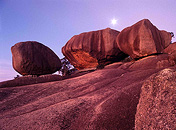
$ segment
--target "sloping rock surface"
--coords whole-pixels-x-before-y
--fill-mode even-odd
[[[22,86],[18,87],[4,88],[0,88],[0,129],[43,129],[54,130],[56,129],[61,130],[65,129],[66,130],[74,129],[81,130],[87,129],[88,130],[105,130],[109,129],[118,130],[127,130],[134,129],[136,108],[138,103],[139,98],[142,84],[148,77],[166,67],[170,67],[170,64],[163,66],[158,67],[157,63],[167,59],[163,54],[163,58],[149,57],[148,56],[145,60],[142,59],[137,62],[130,62],[124,63],[120,62],[108,65],[104,69],[95,71],[78,77],[53,82]],[[146,63],[148,57],[151,63],[156,60],[158,61],[151,66]],[[144,67],[138,67],[141,63]],[[145,64],[147,67],[145,69]]]
[[[153,75],[146,81],[142,87],[142,92],[141,92],[135,120],[135,129],[138,130],[144,129],[149,130],[149,129],[166,130],[172,130],[176,128],[176,101],[176,69],[164,69],[158,73]]]
[[[122,30],[117,37],[117,39],[116,39],[119,49],[125,53],[131,56],[133,59],[142,57],[157,53],[162,53],[165,48],[170,44],[171,40],[171,36],[169,32],[163,31],[158,30],[148,19],[144,19],[129,27],[128,27]]]
[[[21,86],[35,84],[49,82],[62,80],[62,77],[60,75],[48,74],[49,75],[44,75],[37,77],[32,77],[32,75],[30,75],[22,77],[15,78],[15,79],[2,82],[0,82],[0,88],[11,87]]]
[[[111,63],[115,61],[119,61],[126,57],[127,55],[120,51],[118,47],[117,48],[116,38],[119,33],[118,31],[109,28],[105,29],[96,31],[88,32],[73,36],[66,44],[62,49],[62,52],[65,56],[71,63],[73,65],[78,69],[90,68],[95,67],[99,64],[107,64]]]
[[[28,41],[26,42],[22,42],[18,43],[11,47],[13,66],[13,67],[16,71],[22,75],[38,75],[51,74],[55,72],[61,68],[61,62],[57,55],[49,48],[46,46],[38,42],[32,41]]]

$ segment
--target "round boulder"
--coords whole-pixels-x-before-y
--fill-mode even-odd
[[[49,48],[46,46],[38,42],[34,41],[25,41],[27,42],[22,42],[18,43],[11,47],[12,57],[13,67],[16,71],[22,75],[38,75],[51,74],[61,69],[61,62],[57,55]]]
[[[127,55],[125,54],[117,47],[116,38],[119,33],[118,31],[108,28],[105,29],[96,31],[94,31],[88,32],[73,36],[66,44],[62,49],[62,52],[65,56],[71,63],[73,65],[78,69],[91,68],[95,67],[99,64],[103,64],[104,65],[117,61],[119,61],[125,58]]]
[[[120,50],[129,55],[130,55],[131,58],[135,59],[153,54],[160,53],[162,53],[165,48],[170,44],[171,40],[171,35],[169,32],[163,31],[158,30],[148,19],[144,19],[129,27],[128,27],[122,30],[119,35],[118,35],[116,40],[119,48]]]

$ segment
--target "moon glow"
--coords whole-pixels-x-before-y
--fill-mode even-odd
[[[117,24],[117,20],[116,19],[112,19],[111,22],[112,25],[116,25]]]

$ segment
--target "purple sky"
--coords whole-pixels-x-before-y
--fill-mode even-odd
[[[63,57],[61,49],[70,38],[75,35],[84,32],[102,29],[109,27],[120,31],[126,27],[130,26],[135,23],[142,19],[146,18],[150,20],[158,29],[176,33],[176,0],[0,0],[0,66],[0,82],[5,80],[12,79],[18,74],[13,70],[11,62],[12,62],[12,57],[10,49],[12,46],[18,42],[25,41],[36,41],[40,42],[49,47],[61,58]],[[117,19],[117,25],[111,25],[111,21],[113,18]],[[176,38],[172,40],[176,42]]]

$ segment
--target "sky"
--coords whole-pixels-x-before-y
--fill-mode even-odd
[[[143,19],[149,19],[158,29],[176,33],[176,0],[0,0],[0,82],[3,81],[13,79],[18,73],[13,69],[12,64],[12,60],[11,47],[19,42],[26,41],[37,41],[47,46],[55,52],[60,58],[64,58],[61,52],[61,49],[66,43],[70,38],[83,32],[85,32],[103,29],[109,27],[116,30],[120,31],[129,26],[130,26]],[[114,25],[110,23],[112,19],[117,20],[117,24]],[[176,38],[172,40],[172,41],[176,41]]]

